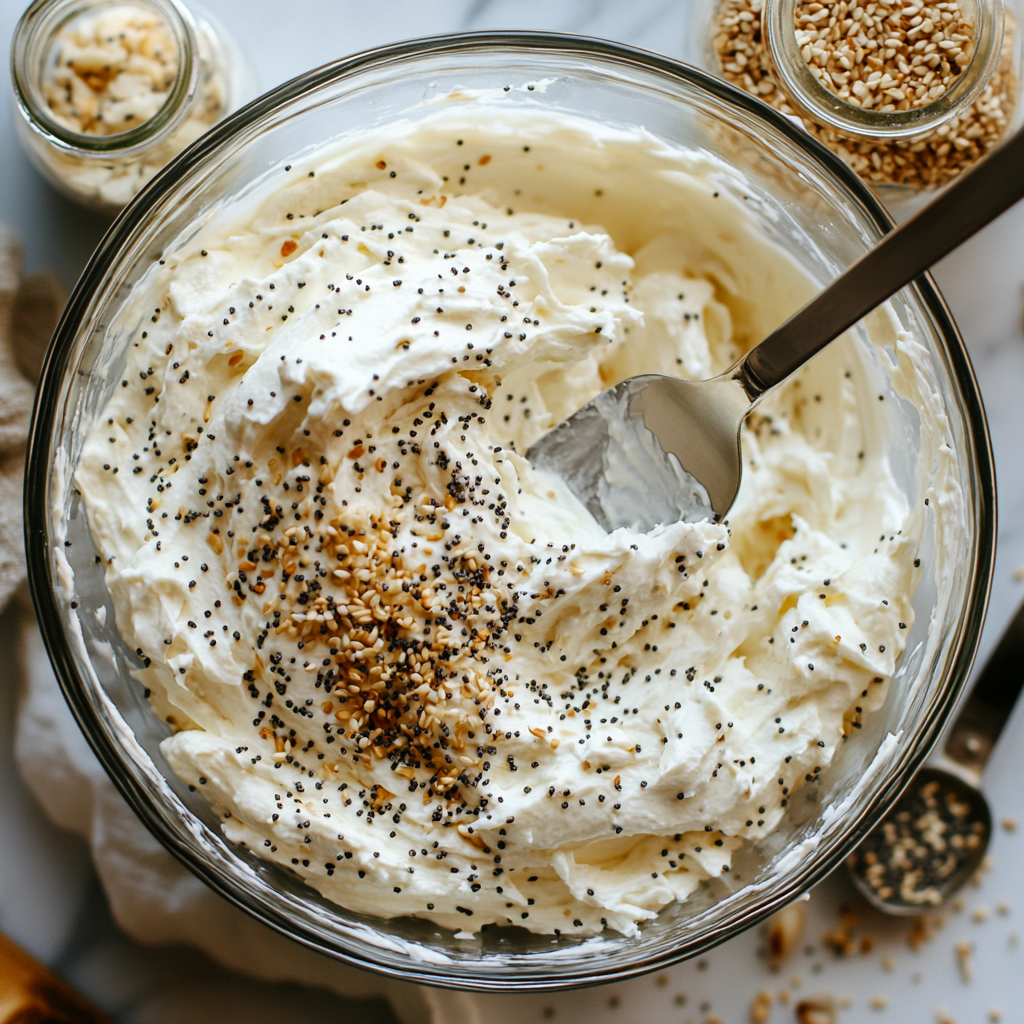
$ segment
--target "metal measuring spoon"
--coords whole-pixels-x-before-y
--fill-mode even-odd
[[[992,830],[991,811],[980,788],[983,769],[1024,685],[1024,607],[1022,603],[981,672],[967,700],[954,721],[937,765],[923,767],[889,813],[867,836],[846,862],[850,877],[861,894],[877,909],[892,915],[917,916],[944,903],[974,874],[985,856]]]
[[[532,464],[560,476],[606,530],[625,526],[646,531],[668,521],[724,520],[735,499],[743,472],[739,433],[744,419],[769,391],[786,380],[825,346],[1024,196],[1024,129],[968,173],[961,174],[944,193],[889,235],[722,375],[701,382],[654,374],[635,376],[606,391],[540,438],[526,453]]]

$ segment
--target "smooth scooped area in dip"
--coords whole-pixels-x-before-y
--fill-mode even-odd
[[[559,482],[536,472],[521,455],[538,436],[607,386],[638,372],[707,376],[725,367],[812,293],[809,280],[710,177],[722,167],[649,138],[550,115],[461,105],[277,171],[258,199],[219,214],[150,274],[124,369],[76,473],[124,639],[137,653],[154,708],[174,730],[161,747],[175,773],[211,800],[228,838],[290,869],[338,905],[371,915],[415,915],[468,932],[495,921],[546,933],[637,932],[637,924],[729,870],[736,850],[776,829],[796,788],[813,785],[846,735],[882,702],[909,627],[920,521],[892,477],[872,355],[851,341],[839,342],[752,417],[744,432],[745,484],[728,525],[668,523],[648,533],[603,531]]]

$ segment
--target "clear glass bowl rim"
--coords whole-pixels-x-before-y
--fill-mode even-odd
[[[996,499],[993,458],[984,410],[970,359],[950,313],[929,274],[911,285],[932,321],[943,348],[962,413],[973,489],[968,498],[976,526],[975,549],[964,606],[948,660],[949,670],[920,728],[916,748],[907,753],[900,770],[884,775],[858,817],[847,824],[844,837],[821,855],[808,857],[785,881],[695,943],[648,956],[641,940],[628,964],[609,970],[595,958],[573,972],[511,969],[499,974],[472,975],[466,962],[440,966],[407,959],[402,969],[361,956],[340,939],[297,928],[285,908],[271,908],[213,859],[197,860],[170,826],[168,815],[133,778],[106,729],[68,643],[56,591],[50,520],[51,454],[69,356],[107,272],[130,247],[135,234],[145,228],[151,209],[168,199],[189,176],[239,135],[246,136],[264,119],[356,74],[406,58],[517,51],[595,59],[680,81],[770,124],[843,186],[883,234],[894,226],[890,217],[869,188],[832,153],[784,116],[738,88],[673,58],[612,41],[577,35],[523,31],[497,31],[439,35],[409,40],[367,50],[314,69],[275,88],[220,122],[167,165],[117,217],[84,269],[54,333],[41,370],[29,438],[24,493],[25,543],[31,596],[47,650],[65,698],[80,728],[111,780],[149,831],[186,867],[226,900],[282,935],[331,958],[398,980],[451,988],[498,992],[549,991],[624,980],[694,957],[753,926],[822,880],[843,861],[859,840],[892,805],[930,753],[968,681],[985,617],[995,555]]]

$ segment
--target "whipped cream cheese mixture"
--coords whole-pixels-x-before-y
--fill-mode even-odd
[[[763,237],[740,202],[715,189],[708,158],[552,114],[489,110],[464,104],[278,170],[258,198],[220,212],[153,270],[122,375],[76,471],[122,634],[141,660],[138,675],[173,734],[161,746],[171,768],[217,808],[226,837],[293,871],[331,900],[366,915],[415,915],[471,933],[494,921],[546,933],[637,935],[637,924],[729,870],[736,850],[773,832],[797,788],[815,784],[841,742],[882,702],[909,628],[920,522],[889,470],[880,381],[870,353],[848,340],[835,345],[748,421],[744,485],[728,525],[668,523],[649,532],[603,531],[559,481],[536,472],[521,454],[544,432],[607,386],[638,372],[707,376],[722,369],[812,294],[808,277]]]

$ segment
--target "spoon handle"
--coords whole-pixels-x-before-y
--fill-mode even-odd
[[[753,403],[766,391],[782,382],[831,341],[990,222],[1024,196],[1024,129],[969,171],[957,178],[945,192],[897,229],[890,231],[881,242],[748,353],[739,369],[743,385]]]
[[[963,767],[980,774],[1024,686],[1024,603],[1022,603],[983,668],[972,690],[953,723],[944,748],[945,756]]]

